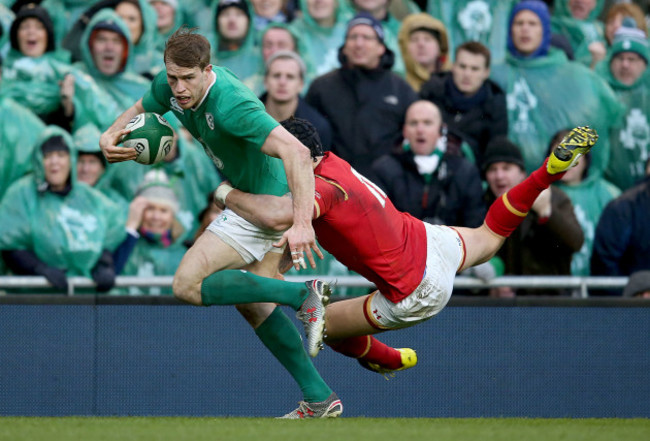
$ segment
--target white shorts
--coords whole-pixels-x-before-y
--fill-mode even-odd
[[[238,215],[227,207],[219,216],[210,223],[207,229],[216,235],[240,254],[240,255],[248,265],[256,260],[261,261],[268,252],[282,253],[284,248],[275,248],[272,244],[280,240],[283,233],[259,228]]]
[[[373,294],[365,301],[366,315],[372,325],[380,329],[395,329],[409,327],[433,317],[444,308],[452,294],[454,278],[464,259],[465,251],[464,244],[457,231],[450,227],[424,223],[427,235],[427,257],[425,273],[421,282],[411,294],[398,303],[394,303],[387,299],[378,291]]]

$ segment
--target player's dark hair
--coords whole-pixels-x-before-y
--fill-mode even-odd
[[[489,49],[483,44],[477,41],[467,41],[456,48],[455,53],[455,58],[458,58],[458,53],[462,50],[466,51],[474,55],[482,55],[485,60],[485,67],[488,68],[490,67],[491,59],[491,54]]]
[[[198,28],[190,28],[184,25],[172,34],[166,42],[164,54],[164,62],[170,61],[179,66],[185,68],[190,68],[199,67],[202,71],[210,62],[210,55],[211,49],[210,44],[206,38],[199,34],[195,33]]]
[[[314,161],[324,154],[322,143],[315,127],[307,120],[291,116],[291,117],[285,120],[280,123],[283,127],[299,140],[302,144],[309,148],[312,157]]]

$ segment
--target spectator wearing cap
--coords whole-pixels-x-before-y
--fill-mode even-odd
[[[114,253],[115,269],[118,274],[141,277],[170,276],[174,274],[186,250],[182,242],[183,228],[177,217],[180,206],[179,200],[165,172],[159,169],[155,169],[148,172],[139,186],[135,197],[129,206],[128,218],[125,225],[126,231],[126,238]],[[171,290],[157,287],[145,288],[130,287],[128,294],[135,295],[150,294],[148,295],[171,294]]]
[[[506,240],[503,246],[497,254],[505,263],[505,275],[570,275],[572,255],[582,247],[584,240],[583,232],[574,212],[574,208],[568,196],[559,188],[552,186],[539,195],[527,216],[519,227]],[[505,137],[497,137],[491,141],[486,150],[483,163],[483,168],[488,187],[484,197],[487,206],[491,205],[495,200],[527,177],[524,165],[524,159],[518,146]],[[567,290],[533,289],[519,289],[515,295],[566,295],[570,294]],[[500,287],[491,289],[491,295],[498,297],[513,297],[516,291],[509,287]]]
[[[452,1],[427,1],[426,10],[430,15],[439,19],[447,26],[449,45],[449,51],[452,55],[458,46],[467,41],[478,41],[489,48],[494,63],[500,63],[504,61],[506,54],[506,44],[509,32],[508,22],[511,9],[519,0],[456,0]]]
[[[491,78],[505,91],[508,116],[508,138],[521,147],[527,172],[532,172],[545,159],[549,140],[558,131],[567,127],[588,125],[596,129],[600,135],[598,148],[593,149],[591,171],[600,174],[605,170],[609,157],[609,131],[623,110],[614,93],[604,80],[587,67],[577,62],[568,60],[564,51],[550,46],[551,32],[550,15],[545,2],[534,0],[525,0],[513,6],[509,24],[508,53],[505,63],[491,66]]]
[[[250,9],[246,0],[215,0],[212,6],[213,16],[211,36],[210,41],[213,52],[213,63],[230,69],[237,75],[239,79],[257,95],[262,93],[261,73],[263,64],[260,52],[255,45],[255,30],[252,25]]]
[[[601,176],[590,173],[591,153],[588,153],[573,167],[568,170],[561,179],[553,184],[566,193],[572,201],[577,219],[581,226],[585,240],[580,250],[574,253],[571,264],[571,274],[577,276],[590,276],[590,262],[596,227],[602,212],[609,202],[620,195],[622,191]],[[570,130],[566,129],[556,133],[549,145],[549,154]]]
[[[623,291],[623,297],[627,297],[629,298],[634,297],[648,299],[650,298],[650,270],[644,270],[633,273],[630,277]]]
[[[70,66],[68,54],[64,51],[55,50],[51,18],[46,9],[30,4],[19,11],[11,27],[11,49],[3,65],[3,83],[0,93],[13,98],[28,107],[47,124],[55,124],[69,131],[88,122],[107,127],[118,114],[118,109],[111,105],[111,101],[106,92],[99,87],[91,77]]]
[[[607,58],[596,67],[596,72],[607,81],[624,107],[624,115],[612,129],[610,142],[611,146],[608,166],[605,172],[606,178],[623,190],[630,188],[645,176],[645,163],[650,152],[650,88],[650,78],[648,63],[650,53],[646,36],[641,29],[622,26],[616,33]]]
[[[489,79],[491,55],[488,48],[481,43],[473,41],[464,43],[457,47],[451,72],[443,72],[435,74],[421,87],[420,96],[438,105],[448,129],[448,146],[450,151],[465,150],[478,166],[482,167],[482,157],[489,142],[497,136],[507,135],[508,120],[505,93],[495,82]],[[464,142],[469,147],[469,151],[461,147]]]
[[[553,16],[551,22],[552,31],[567,38],[573,50],[575,60],[591,68],[604,58],[606,54],[606,42],[603,22],[599,20],[605,1],[601,0],[580,1],[572,0],[555,0],[554,5]]]
[[[339,67],[338,50],[344,42],[348,21],[353,17],[344,0],[299,0],[302,16],[296,17],[289,26],[299,36],[305,47],[305,51],[301,53],[307,66],[311,65],[315,68],[314,77],[323,75]]]
[[[371,166],[373,161],[383,155],[388,153],[401,142],[401,131],[406,110],[410,104],[416,100],[417,96],[408,83],[390,70],[394,57],[393,52],[385,46],[383,40],[384,36],[381,23],[371,15],[366,13],[359,13],[349,22],[345,42],[338,52],[342,67],[315,79],[305,97],[306,101],[329,120],[333,131],[332,151],[347,161],[359,172],[372,180],[374,178]]]
[[[639,270],[650,270],[650,217],[650,173],[641,182],[625,191],[617,198],[611,201],[605,208],[601,216],[596,229],[591,262],[591,270],[593,275],[615,276],[628,276]]]
[[[111,96],[114,102],[114,106],[122,112],[129,108],[133,102],[141,98],[148,89],[150,84],[149,80],[135,72],[133,68],[134,52],[130,37],[130,31],[122,19],[110,7],[96,13],[85,30],[80,42],[82,61],[75,63],[75,66],[95,79],[95,82]]]
[[[429,80],[433,74],[450,70],[451,62],[448,50],[448,42],[446,29],[443,23],[425,13],[410,14],[403,20],[398,35],[398,40],[405,68],[405,79],[416,92],[420,91],[422,85]]]
[[[265,92],[259,97],[265,106],[267,111],[276,121],[281,122],[291,117],[302,118],[312,123],[319,134],[323,147],[328,151],[331,147],[331,140],[332,136],[330,124],[316,109],[307,104],[300,94],[303,89],[306,72],[305,64],[298,54],[292,51],[282,50],[274,53],[267,60],[264,78]]]
[[[365,12],[370,14],[381,23],[384,33],[384,43],[395,55],[395,59],[392,68],[393,71],[403,77],[405,76],[405,69],[403,55],[400,43],[398,37],[401,25],[401,21],[396,18],[390,13],[389,8],[390,0],[350,0],[350,2],[357,12]]]
[[[68,133],[56,126],[49,126],[44,130],[33,151],[33,173],[25,176],[10,186],[0,205],[0,249],[7,267],[16,274],[44,276],[57,291],[66,292],[68,285],[67,279],[71,276],[93,277],[99,291],[108,291],[113,285],[115,276],[111,251],[123,240],[123,217],[120,207],[98,191],[77,180],[76,159],[73,142]]]

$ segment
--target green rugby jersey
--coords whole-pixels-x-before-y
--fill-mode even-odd
[[[271,157],[261,152],[261,148],[269,134],[278,124],[265,110],[264,106],[250,90],[240,82],[232,72],[225,68],[212,65],[217,78],[202,103],[195,109],[184,110],[178,104],[167,82],[166,70],[161,71],[154,79],[149,90],[145,94],[142,101],[145,111],[163,114],[171,110],[187,129],[202,145],[206,153],[210,157],[224,177],[235,187],[248,193],[282,196],[289,191],[284,168],[281,159]]]

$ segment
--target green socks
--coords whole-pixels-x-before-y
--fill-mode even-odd
[[[238,270],[217,271],[204,279],[201,289],[203,305],[227,305],[268,302],[291,306],[294,310],[298,310],[308,296],[308,290],[305,284],[301,282],[288,282],[281,280],[258,276],[249,272],[245,272]]]
[[[324,381],[317,371],[308,355],[304,349],[300,334],[292,322],[280,308],[276,308],[271,314],[255,331],[258,337],[269,350],[291,375],[298,384],[304,396],[304,401],[311,402],[320,402],[325,400],[331,395],[332,391]]]

